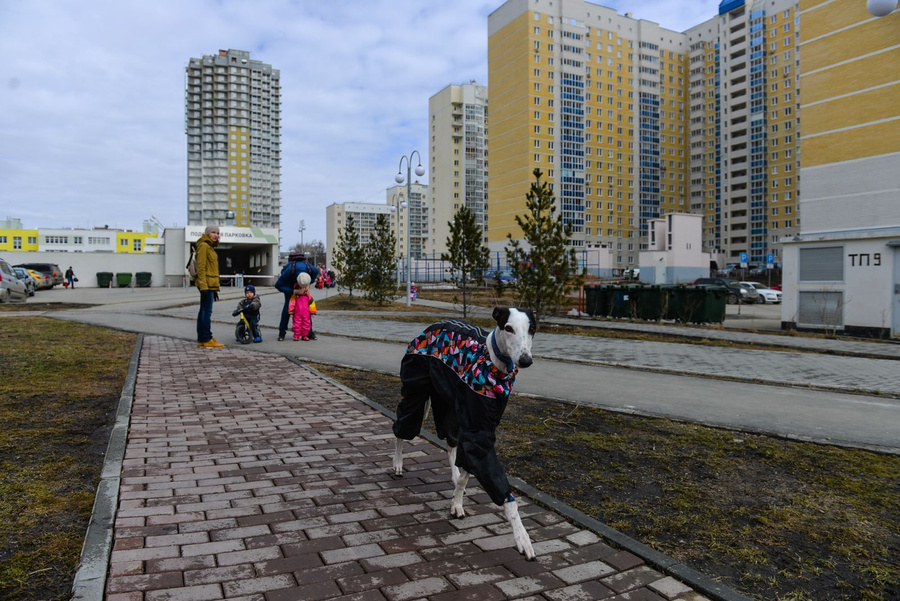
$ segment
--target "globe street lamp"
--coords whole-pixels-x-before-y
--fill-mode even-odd
[[[401,265],[400,260],[402,259],[401,238],[401,224],[400,209],[404,209],[408,207],[408,203],[404,200],[401,201],[402,195],[394,194],[391,199],[390,212],[393,213],[397,212],[396,239],[395,251],[397,258],[398,256],[396,267],[397,269],[396,274],[397,282],[401,282]],[[407,219],[410,217],[407,211]]]
[[[406,248],[406,281],[407,285],[406,296],[406,300],[407,306],[411,306],[411,256],[410,252],[411,194],[411,176],[412,174],[411,161],[414,155],[419,155],[419,160],[418,165],[415,169],[416,176],[421,176],[425,174],[425,170],[421,164],[421,155],[418,151],[414,150],[410,155],[404,156],[400,159],[398,172],[395,176],[395,181],[399,184],[404,183],[404,176],[402,173],[402,165],[404,160],[406,160],[407,166],[407,173],[405,177],[407,190],[407,225]]]

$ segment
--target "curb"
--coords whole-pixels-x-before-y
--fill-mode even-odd
[[[117,408],[116,419],[111,432],[91,515],[72,589],[72,600],[100,601],[104,600],[106,580],[113,541],[113,533],[118,505],[120,480],[132,409],[137,372],[144,335],[138,334]]]
[[[512,487],[532,501],[555,511],[581,526],[598,534],[623,549],[641,558],[647,563],[717,601],[756,601],[752,598],[744,595],[661,553],[639,542],[566,504],[552,496],[544,493],[518,478],[510,476],[509,480]],[[392,411],[334,380],[315,369],[304,364],[296,357],[285,357],[290,361],[324,379],[392,420],[396,418],[396,414]],[[423,430],[419,436],[446,450],[447,444],[428,430]]]

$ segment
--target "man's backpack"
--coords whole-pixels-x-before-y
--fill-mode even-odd
[[[196,254],[195,252],[196,248],[195,244],[190,244],[190,256],[188,261],[186,265],[186,269],[189,275],[191,282],[193,283],[197,276],[197,267]]]

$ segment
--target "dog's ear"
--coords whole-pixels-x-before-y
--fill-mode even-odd
[[[529,333],[533,336],[537,329],[537,322],[534,314],[531,309],[527,309],[523,312],[529,317]]]
[[[510,312],[508,308],[495,307],[493,310],[492,315],[493,318],[497,323],[500,328],[504,327],[508,321]]]

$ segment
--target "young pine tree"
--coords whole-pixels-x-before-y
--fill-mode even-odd
[[[360,286],[365,264],[365,258],[364,251],[360,244],[359,236],[352,215],[347,215],[346,225],[340,234],[334,249],[331,263],[339,274],[340,284],[348,289],[350,298],[354,297],[352,291]]]
[[[364,285],[367,297],[381,305],[392,299],[396,295],[397,285],[395,278],[396,254],[396,238],[390,230],[385,215],[378,215],[375,227],[369,243],[365,248],[367,271],[364,280]]]
[[[480,284],[482,275],[488,268],[490,264],[488,249],[483,245],[483,233],[476,223],[475,214],[465,206],[461,206],[450,225],[450,235],[447,239],[448,252],[442,254],[441,259],[450,263],[450,281],[462,290],[462,298],[463,318],[467,318],[468,300],[468,292],[475,284]]]
[[[519,306],[532,309],[538,319],[550,313],[562,304],[567,294],[577,282],[577,259],[574,251],[568,247],[571,236],[571,226],[563,223],[561,215],[556,215],[555,197],[547,183],[541,181],[542,172],[536,168],[533,173],[535,178],[526,197],[527,212],[524,216],[516,215],[515,219],[523,233],[524,245],[507,234],[509,242],[506,249],[508,264],[517,270],[518,283],[516,287],[516,298]]]

